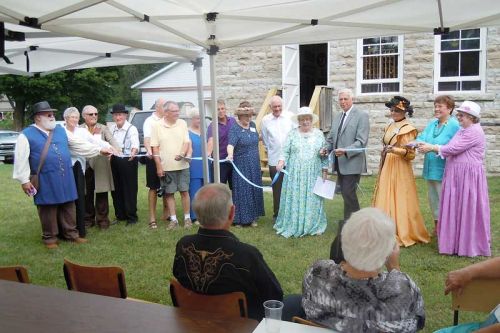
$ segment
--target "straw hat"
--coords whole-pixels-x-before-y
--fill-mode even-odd
[[[298,124],[298,118],[302,116],[311,116],[312,118],[312,123],[315,124],[319,119],[319,117],[315,114],[312,111],[309,107],[301,107],[296,114],[295,114],[291,116],[291,120],[295,123]]]

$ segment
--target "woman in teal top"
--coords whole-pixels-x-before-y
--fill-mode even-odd
[[[455,105],[453,97],[447,95],[437,96],[434,102],[434,114],[435,118],[427,126],[422,133],[417,136],[417,141],[416,145],[419,146],[419,142],[442,145],[447,144],[459,129],[459,124],[456,118],[452,115]],[[441,191],[441,183],[445,166],[445,160],[433,152],[425,150],[423,146],[419,148],[419,152],[425,153],[424,166],[422,176],[427,181],[428,187],[428,197],[429,203],[434,220],[436,226],[439,214],[439,206]]]

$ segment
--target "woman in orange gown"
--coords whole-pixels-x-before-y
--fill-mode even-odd
[[[374,193],[372,205],[386,212],[396,223],[397,236],[399,244],[406,247],[418,243],[426,243],[430,242],[430,236],[426,228],[420,211],[415,180],[412,168],[411,162],[415,157],[415,147],[408,144],[414,141],[417,135],[417,130],[406,118],[406,113],[410,117],[414,113],[409,100],[400,96],[396,96],[384,104],[391,110],[392,122],[386,127],[383,139],[383,147],[378,177]]]

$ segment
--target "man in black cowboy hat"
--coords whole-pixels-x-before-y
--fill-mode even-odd
[[[86,157],[93,157],[101,153],[110,155],[109,149],[104,149],[68,134],[62,127],[56,125],[54,111],[46,100],[33,105],[34,123],[23,130],[19,136],[16,144],[13,177],[21,183],[23,191],[29,196],[33,196],[34,200],[42,226],[42,239],[48,249],[58,248],[57,239],[58,234],[64,238],[79,243],[85,243],[86,239],[79,237],[76,227],[76,215],[74,201],[77,197],[76,188],[72,169],[71,152]],[[32,181],[31,175],[38,175],[38,187],[36,188]]]
[[[115,190],[112,193],[113,203],[115,211],[116,219],[115,223],[119,221],[127,221],[127,225],[131,225],[136,224],[138,220],[137,211],[138,171],[138,161],[135,157],[139,150],[139,136],[137,128],[127,121],[128,111],[123,104],[114,104],[111,111],[115,124],[111,126],[111,132],[119,145],[123,156],[113,156],[111,160],[111,166]]]

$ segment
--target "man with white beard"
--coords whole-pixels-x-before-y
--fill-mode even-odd
[[[98,146],[66,133],[65,129],[60,126],[56,126],[54,111],[46,100],[33,105],[34,123],[23,130],[19,136],[16,145],[13,178],[20,182],[23,190],[28,196],[33,196],[42,227],[42,238],[45,245],[48,249],[58,248],[57,241],[57,235],[76,243],[86,243],[86,239],[80,238],[76,226],[75,200],[77,196],[71,161],[71,153],[85,157],[94,157],[100,153],[107,155],[111,153],[111,149],[102,149]],[[31,182],[30,176],[38,173],[38,190]],[[49,139],[49,144],[45,145]]]

